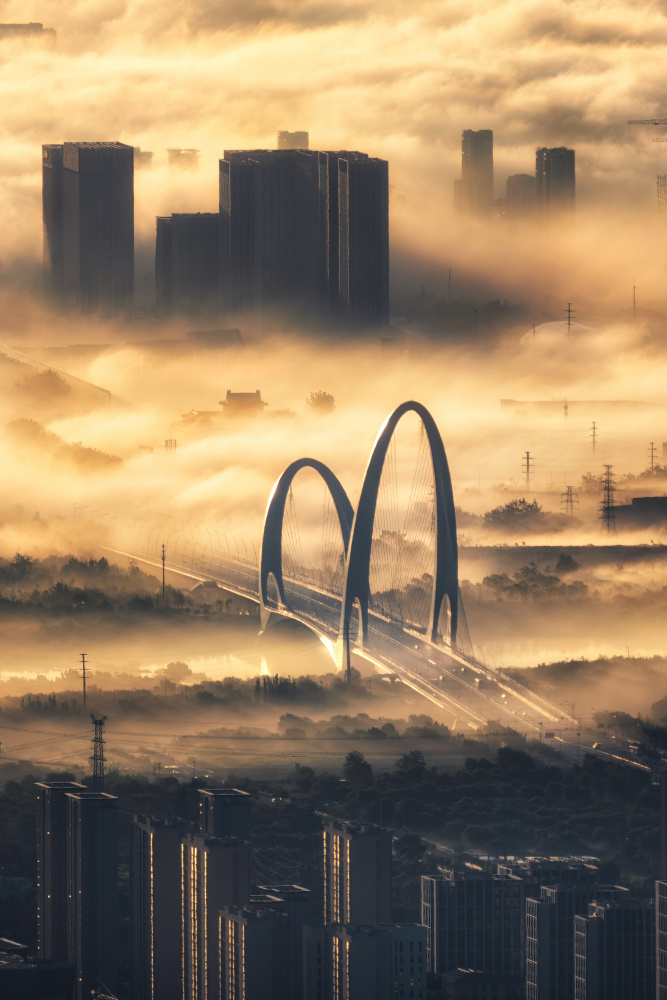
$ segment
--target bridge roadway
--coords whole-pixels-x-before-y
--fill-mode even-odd
[[[364,647],[351,637],[351,654],[371,663],[381,673],[397,676],[409,687],[452,716],[451,726],[464,725],[474,731],[494,721],[520,731],[531,731],[538,735],[543,728],[576,729],[576,721],[561,709],[529,691],[500,670],[492,669],[455,647],[438,645],[429,641],[423,632],[388,614],[380,608],[371,606],[369,610],[369,643]],[[310,578],[285,575],[284,579],[287,608],[271,601],[268,610],[275,615],[299,621],[318,636],[339,666],[340,658],[337,654],[341,601],[340,595],[317,584]],[[187,561],[165,560],[165,568],[200,582],[211,581],[229,591],[259,604],[258,566],[251,560],[226,556],[205,558],[194,555]],[[108,549],[115,553],[162,569],[161,557],[150,554]]]

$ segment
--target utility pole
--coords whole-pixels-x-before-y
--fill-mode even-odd
[[[104,763],[106,759],[104,755],[104,728],[106,716],[98,719],[91,712],[90,717],[92,721],[94,729],[94,734],[91,745],[93,753],[90,759],[93,763],[93,777],[92,790],[96,792],[104,792]]]
[[[578,493],[574,492],[573,487],[568,485],[565,492],[561,496],[561,506],[563,506],[566,515],[572,517],[574,516],[575,507],[578,507],[579,503],[578,498]]]
[[[161,547],[162,571],[162,605],[164,609],[166,605],[165,596],[165,571],[166,549],[164,542]]]
[[[604,465],[605,472],[602,482],[602,500],[600,506],[600,518],[603,526],[609,534],[616,531],[616,524],[614,504],[614,481],[611,465]]]
[[[593,453],[594,455],[596,450],[597,434],[597,425],[594,420],[592,424],[591,434],[592,446]]]
[[[636,321],[636,282],[635,284],[636,279],[633,279],[633,323],[637,322]]]
[[[567,419],[569,414],[569,408],[567,400],[565,400],[564,405],[564,418]]]
[[[85,710],[87,706],[86,691],[86,653],[80,654],[82,663],[82,673],[81,675],[83,683],[83,707]]]
[[[530,489],[530,477],[531,471],[534,471],[534,460],[531,456],[530,451],[525,451],[525,457],[522,462],[522,470],[525,475],[526,490]]]
[[[572,312],[572,303],[568,301],[567,306],[565,311],[567,315],[567,324],[568,336],[571,332]]]
[[[650,465],[651,471],[655,471],[655,460],[657,449],[653,441],[651,441],[649,449]]]

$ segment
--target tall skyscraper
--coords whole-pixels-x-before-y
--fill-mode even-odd
[[[392,838],[390,831],[377,827],[358,825],[328,818],[324,825],[323,837],[324,859],[324,923],[348,923],[371,924],[389,923],[391,919]]]
[[[258,906],[239,907],[227,906],[219,911],[219,944],[220,1000],[294,1000],[288,981],[289,935],[287,914]]]
[[[631,900],[614,902],[590,903],[587,915],[575,915],[575,1000],[654,1000],[656,993],[656,945],[655,906],[648,902],[644,903]]]
[[[353,925],[332,924],[325,927],[307,927],[304,941],[304,1000],[386,1000],[403,997],[426,1000],[426,929],[418,924]]]
[[[87,786],[73,782],[37,782],[38,796],[37,890],[38,957],[42,960],[66,961],[68,953],[67,936],[68,893],[67,889],[68,829],[68,805],[67,792],[87,791]]]
[[[573,212],[575,205],[575,151],[564,147],[538,148],[536,152],[536,176],[538,204],[546,216],[555,218]]]
[[[574,977],[574,917],[578,914],[588,914],[589,903],[616,899],[628,891],[617,887],[607,887],[592,885],[563,885],[541,887],[540,898],[526,898],[526,1000],[572,1000]]]
[[[661,880],[656,882],[655,892],[656,956],[657,1000],[667,1000],[667,882]]]
[[[333,318],[344,325],[356,328],[387,326],[389,321],[389,244],[388,221],[388,162],[359,152],[340,151],[328,153],[329,196],[329,279]]]
[[[64,288],[63,261],[63,145],[42,145],[42,196],[43,218],[43,255],[44,287],[48,297],[56,299],[62,297]]]
[[[261,897],[251,897],[252,904],[286,914],[288,919],[288,966],[287,971],[289,1000],[302,1000],[303,992],[303,943],[305,926],[316,918],[313,908],[312,892],[300,885],[275,885],[258,887]]]
[[[455,187],[455,193],[459,208],[468,212],[482,215],[487,214],[492,210],[494,193],[493,170],[493,130],[483,129],[478,131],[464,130],[462,134],[462,178]]]
[[[525,218],[534,214],[537,206],[537,185],[535,176],[527,174],[517,174],[507,177],[506,194],[506,206],[507,214],[514,218]]]
[[[68,959],[76,967],[75,1000],[88,1000],[99,979],[112,993],[118,990],[118,899],[117,872],[118,859],[117,838],[117,797],[101,792],[71,791],[66,793],[68,804],[68,847],[67,872],[68,916],[67,923]]]
[[[130,1000],[182,1000],[181,944],[181,840],[184,830],[184,824],[135,815],[130,833]]]
[[[207,837],[201,834],[188,834],[181,839],[181,899],[183,1000],[220,1000],[219,941],[219,911],[227,906],[246,907],[249,901],[250,879],[250,845],[234,838]]]
[[[227,291],[229,306],[233,313],[260,313],[264,310],[278,310],[297,318],[313,318],[322,314],[328,306],[328,161],[325,153],[302,150],[251,150],[247,151],[227,151],[220,163],[220,225],[222,288]]]
[[[156,304],[159,312],[164,315],[172,312],[193,315],[219,312],[221,305],[220,290],[219,241],[219,217],[217,213],[178,213],[170,216],[157,218],[155,268]]]
[[[497,875],[472,869],[463,873],[445,870],[440,876],[422,876],[422,923],[427,929],[427,962],[429,972],[440,973],[460,968],[468,968],[491,973],[521,988],[523,980],[524,887],[520,878],[513,875]]]
[[[277,138],[278,143],[277,147],[279,150],[288,149],[298,149],[309,150],[309,133],[306,131],[296,131],[292,132],[282,130],[278,131]]]
[[[249,841],[251,832],[251,812],[252,798],[249,793],[233,788],[223,788],[219,789],[200,789],[200,817],[199,824],[200,830],[205,836],[234,837],[244,841]]]
[[[117,142],[66,142],[61,146],[43,146],[43,197],[45,269],[48,289],[71,306],[85,312],[99,312],[104,314],[125,313],[131,311],[134,285],[134,238],[133,147]]]

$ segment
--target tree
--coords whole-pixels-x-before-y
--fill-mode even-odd
[[[421,750],[412,750],[397,759],[395,765],[398,772],[405,778],[409,780],[421,782],[426,770],[426,763],[424,755]]]
[[[520,498],[498,507],[484,514],[483,522],[486,527],[509,529],[514,528],[521,528],[533,525],[541,520],[542,508],[536,500],[529,502],[524,498]]]
[[[346,781],[357,784],[366,783],[370,783],[373,778],[372,766],[367,761],[364,755],[358,751],[350,751],[346,757],[343,766],[343,774]]]
[[[335,397],[322,389],[311,392],[309,396],[306,400],[306,405],[313,411],[321,414],[330,413],[335,409]]]

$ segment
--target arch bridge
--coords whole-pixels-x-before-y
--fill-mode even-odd
[[[355,511],[335,472],[318,460],[305,457],[292,462],[275,483],[267,503],[259,556],[219,540],[183,542],[180,556],[178,540],[170,544],[174,531],[167,538],[164,566],[199,580],[211,580],[230,592],[259,603],[263,631],[279,617],[291,618],[312,629],[350,680],[353,659],[366,659],[380,672],[399,679],[464,724],[476,730],[492,719],[538,732],[539,726],[567,718],[562,710],[530,692],[499,669],[491,669],[475,657],[469,638],[459,586],[456,518],[451,479],[444,444],[434,419],[424,405],[410,400],[395,408],[379,430],[364,475]],[[293,490],[294,480],[305,471],[318,477],[324,488],[319,565],[314,567],[304,555]],[[411,483],[402,483],[396,449],[397,430],[408,413],[418,419],[419,439]],[[160,568],[164,531],[152,529],[140,558]]]

